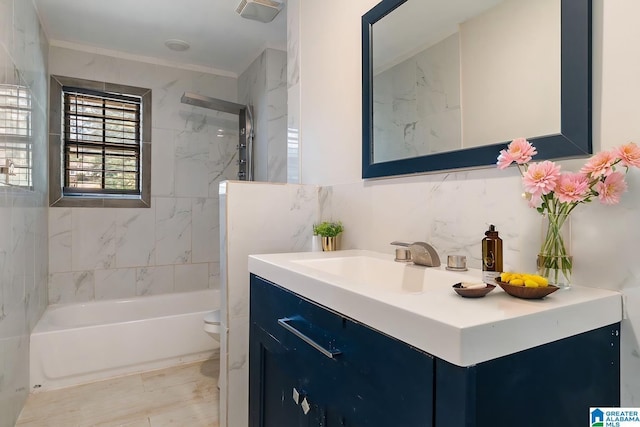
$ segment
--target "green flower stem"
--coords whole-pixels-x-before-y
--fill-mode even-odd
[[[562,233],[562,229],[566,221],[570,218],[569,214],[575,205],[557,203],[553,197],[545,198],[547,210],[544,213],[548,222],[547,231],[540,250],[539,269],[539,274],[548,278],[552,282],[557,284],[561,281],[563,276],[570,282],[572,270],[572,256],[567,250],[567,244]]]

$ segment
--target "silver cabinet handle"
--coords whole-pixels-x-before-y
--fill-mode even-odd
[[[288,323],[293,320],[301,320],[301,317],[286,317],[277,320],[279,325],[299,338],[327,357],[332,359],[341,354],[341,351],[337,349],[329,350],[325,348],[309,337]]]

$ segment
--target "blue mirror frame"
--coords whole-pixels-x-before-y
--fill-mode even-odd
[[[561,158],[582,157],[592,154],[592,57],[591,53],[592,41],[592,0],[561,0],[561,128],[560,133],[542,136],[522,135],[534,144],[538,152],[536,160]],[[363,130],[362,153],[362,178],[371,178],[483,167],[495,165],[499,152],[511,141],[500,141],[490,145],[385,162],[373,163],[373,103],[372,30],[375,23],[409,0],[383,0],[362,17],[362,122]]]

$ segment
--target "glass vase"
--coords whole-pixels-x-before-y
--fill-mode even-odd
[[[571,222],[570,215],[548,213],[543,215],[542,224],[542,241],[540,250],[537,259],[537,273],[542,276],[548,279],[549,283],[559,287],[567,289],[571,287],[571,280],[573,265],[573,259],[571,249]]]

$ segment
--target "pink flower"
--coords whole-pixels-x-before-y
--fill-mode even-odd
[[[554,191],[558,199],[562,203],[568,203],[581,202],[586,198],[589,188],[589,180],[587,175],[576,173],[564,173],[560,175]]]
[[[528,163],[537,152],[535,148],[524,138],[516,138],[508,145],[507,150],[501,150],[498,158],[497,167],[500,169],[505,169],[514,161],[518,164],[523,164]]]
[[[581,168],[580,173],[588,174],[592,178],[596,178],[602,176],[609,176],[613,171],[612,166],[616,159],[616,155],[613,151],[604,151],[592,156],[585,165]]]
[[[622,166],[631,167],[640,167],[640,148],[635,143],[631,142],[621,146],[614,149],[614,152],[617,157],[621,159]]]
[[[598,197],[601,203],[609,205],[619,204],[622,193],[627,190],[627,185],[624,179],[624,174],[620,172],[613,172],[602,181],[598,182],[595,187],[595,190],[599,193]]]
[[[557,182],[560,175],[560,167],[553,162],[549,161],[545,161],[538,163],[534,163],[529,166],[527,171],[523,177],[523,182],[526,192],[531,193],[534,198],[550,193],[556,188]]]

